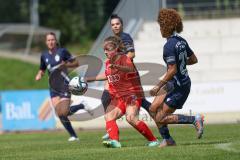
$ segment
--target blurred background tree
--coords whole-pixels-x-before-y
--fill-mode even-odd
[[[4,1],[6,0],[1,0],[0,11],[0,23],[13,23],[11,22],[20,23],[29,22],[30,13],[29,9],[30,5],[30,1],[28,0],[10,0]]]

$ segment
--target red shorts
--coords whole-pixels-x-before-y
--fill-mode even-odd
[[[142,98],[138,98],[134,95],[130,96],[122,97],[112,97],[110,105],[116,106],[117,107],[121,110],[122,114],[125,114],[127,106],[132,105],[138,106],[136,107],[139,109],[140,109],[142,102]]]

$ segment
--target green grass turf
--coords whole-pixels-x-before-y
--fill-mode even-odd
[[[6,134],[0,135],[0,159],[5,159],[9,160],[14,159],[40,159],[45,160],[54,159],[61,160],[65,159],[98,160],[124,160],[128,159],[135,160],[189,160],[240,160],[240,128],[239,124],[226,124],[224,125],[206,125],[203,139],[198,140],[195,136],[195,132],[194,128],[186,125],[180,126],[171,126],[170,130],[177,143],[177,147],[170,147],[162,149],[157,147],[151,148],[145,147],[146,140],[133,129],[121,129],[120,132],[121,142],[123,147],[119,149],[104,148],[101,143],[101,137],[104,133],[104,130],[90,131],[85,131],[77,132],[80,138],[80,142],[67,142],[68,136],[66,132],[54,132],[38,133]],[[153,128],[155,135],[158,135],[157,130]]]
[[[45,75],[43,79],[38,82],[35,81],[35,76],[38,71],[39,67],[39,65],[35,65],[17,60],[13,59],[3,58],[1,56],[0,61],[0,90],[4,90],[27,89],[44,89],[48,88],[48,81],[47,74]]]

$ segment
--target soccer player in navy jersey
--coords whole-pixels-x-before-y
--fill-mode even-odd
[[[72,68],[77,67],[78,65],[77,61],[75,61],[71,54],[70,54],[66,48],[59,48],[55,33],[50,32],[46,34],[46,45],[48,49],[42,53],[40,61],[40,68],[35,78],[36,81],[40,80],[45,73],[46,69],[50,75],[50,70],[55,66],[59,65],[61,69]],[[52,105],[55,107],[55,110],[61,122],[70,135],[70,137],[67,141],[77,141],[79,140],[67,116],[72,114],[76,112],[77,110],[82,109],[86,109],[87,111],[87,105],[81,104],[69,107],[70,105],[70,99],[71,95],[67,87],[62,87],[64,88],[61,92],[57,92],[53,90],[50,85],[50,93]],[[63,102],[60,107],[56,105],[61,103],[59,102]]]
[[[150,94],[155,97],[155,98],[150,107],[150,111],[155,115],[154,119],[156,123],[157,122],[161,136],[162,136],[163,140],[160,144],[160,147],[172,146],[177,144],[170,135],[169,130],[167,124],[193,124],[197,131],[197,137],[201,139],[203,132],[203,117],[199,113],[195,116],[189,116],[178,114],[173,114],[177,109],[181,109],[187,99],[190,92],[191,85],[191,81],[186,67],[188,65],[192,65],[198,62],[197,58],[185,39],[178,35],[183,29],[182,19],[178,13],[173,9],[161,9],[158,16],[158,22],[160,26],[161,35],[167,40],[164,46],[163,51],[163,58],[167,66],[167,72],[154,88],[150,89]]]
[[[135,56],[135,52],[134,43],[132,37],[127,33],[123,32],[123,19],[116,14],[112,14],[110,18],[110,23],[113,34],[121,39],[124,45],[125,50],[124,51],[123,53],[126,54],[133,62],[133,60]],[[106,80],[104,87],[104,90],[101,99],[101,101],[104,107],[105,112],[108,105],[109,105],[111,101],[109,92],[108,88],[108,84]],[[142,101],[142,106],[145,110],[149,111],[149,106],[150,108],[151,103],[144,98]],[[107,139],[108,138],[108,134],[107,134],[102,137],[103,139]]]

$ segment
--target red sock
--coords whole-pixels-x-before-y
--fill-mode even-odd
[[[106,123],[106,127],[107,133],[108,133],[111,140],[115,140],[119,141],[119,130],[115,120],[110,120],[112,121],[107,121]]]
[[[157,140],[152,133],[152,132],[148,127],[143,121],[139,121],[135,128],[139,131],[137,132],[139,132],[147,139],[149,140],[147,141],[156,141]]]

